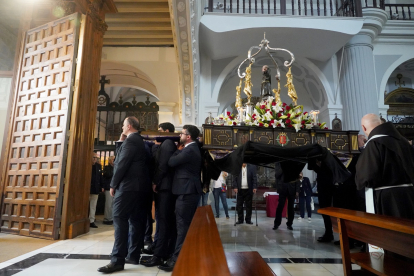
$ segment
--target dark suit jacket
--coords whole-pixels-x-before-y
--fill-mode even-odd
[[[185,147],[181,150],[177,150],[169,160],[168,165],[173,168],[175,172],[173,181],[172,190],[173,194],[177,195],[192,194],[202,194],[201,179],[201,154],[199,149],[196,143],[192,143]]]
[[[307,197],[312,195],[312,190],[309,178],[305,177],[303,177],[301,184],[299,195],[301,197],[305,197],[305,193]]]
[[[92,172],[91,183],[90,194],[98,194],[100,193],[103,186],[102,167],[99,163],[96,163],[92,165]]]
[[[174,174],[174,170],[168,166],[168,162],[171,157],[177,150],[175,143],[171,140],[167,139],[160,145],[152,145],[152,154],[155,161],[155,175],[154,173],[153,183],[157,186],[157,190],[172,190],[172,185]]]
[[[250,193],[253,194],[253,189],[257,189],[257,174],[256,167],[255,165],[247,164],[247,179],[249,190]],[[233,177],[233,181],[232,188],[235,189],[237,189],[236,188],[240,190],[241,188],[242,174],[242,170],[238,176]]]
[[[280,163],[275,163],[275,172],[276,188],[278,193],[280,194],[284,193],[285,194],[295,195],[295,194],[300,192],[300,181],[298,180],[289,182],[285,182],[284,177],[283,171]]]
[[[142,137],[137,133],[131,133],[128,137],[119,147],[120,143],[116,143],[117,147],[117,153],[114,165],[114,171],[110,187],[120,191],[143,191],[147,192],[151,190],[151,182],[149,176],[149,165],[150,161]]]

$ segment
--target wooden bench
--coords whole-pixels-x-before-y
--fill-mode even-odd
[[[204,206],[198,208],[192,221],[188,232],[172,274],[174,276],[180,275],[184,276],[193,275],[201,276],[206,275],[218,275],[222,276],[233,275],[259,276],[276,275],[262,258],[259,253],[255,251],[251,252],[229,252],[225,253],[221,241],[211,206]]]
[[[330,216],[332,220],[334,231],[340,233],[340,238],[344,275],[346,276],[355,274],[356,271],[352,271],[351,263],[355,263],[365,270],[378,275],[414,275],[414,220],[404,219],[381,215],[371,214],[363,212],[331,207],[318,210],[318,213]],[[349,238],[351,238],[371,244],[406,257],[408,260],[402,260],[386,254],[385,257],[382,253],[374,252],[350,253],[349,246]]]

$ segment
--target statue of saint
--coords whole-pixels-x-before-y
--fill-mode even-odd
[[[291,68],[290,66],[287,75],[286,73],[287,81],[287,82],[285,86],[286,87],[288,88],[288,95],[292,100],[295,106],[297,105],[297,101],[298,97],[294,86],[293,83],[293,77],[291,72]]]
[[[261,89],[261,93],[260,93],[262,98],[264,97],[271,96],[271,83],[270,68],[266,65],[265,64],[262,68],[263,77],[262,78]]]
[[[252,87],[253,85],[251,81],[251,67],[252,63],[251,62],[247,68],[246,67],[245,85],[244,92],[247,96],[247,104],[250,104],[250,100],[252,96]]]

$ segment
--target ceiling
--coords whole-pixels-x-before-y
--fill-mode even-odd
[[[104,46],[155,46],[159,47],[164,46],[174,46],[168,0],[114,0],[119,13],[107,14],[105,20],[108,26],[108,29],[104,36]]]

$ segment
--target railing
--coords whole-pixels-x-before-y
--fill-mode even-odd
[[[334,16],[357,17],[362,17],[362,11],[361,0],[225,0],[221,1],[213,0],[209,0],[207,10],[209,12],[233,13],[252,14],[293,15],[310,16]]]
[[[385,0],[224,0],[220,1],[216,0],[208,0],[208,7],[205,8],[209,12],[234,13],[251,14],[293,15],[310,16],[332,16],[355,17],[362,17],[362,9],[367,8],[378,8],[389,12],[389,19],[394,20],[414,20],[414,4],[385,4]]]
[[[414,20],[414,4],[385,4],[384,6],[384,10],[388,12],[389,12],[389,18],[392,20]]]

